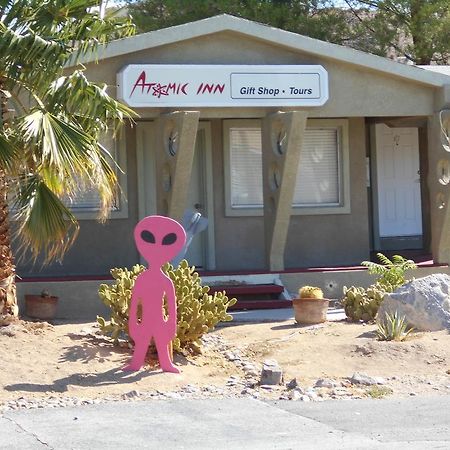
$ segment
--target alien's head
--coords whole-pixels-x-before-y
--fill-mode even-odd
[[[184,228],[176,221],[167,217],[155,215],[143,218],[136,226],[134,232],[135,241],[139,252],[152,267],[161,266],[175,257],[180,252],[184,245],[186,240],[186,234]]]

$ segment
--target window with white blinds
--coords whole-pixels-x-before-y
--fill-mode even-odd
[[[229,128],[229,134],[230,156],[230,191],[231,208],[249,208],[262,207],[263,203],[262,172],[261,133],[261,128]]]
[[[338,128],[309,128],[305,133],[294,195],[293,206],[313,206],[340,205],[339,161]],[[230,199],[232,208],[263,208],[261,133],[261,129],[254,127],[243,128],[233,127],[229,129],[230,165]]]
[[[70,199],[65,199],[64,203],[72,210],[84,210],[97,211],[100,209],[101,203],[100,196],[97,190],[93,189],[89,189],[87,190],[81,190],[75,193],[75,195]],[[115,204],[112,208],[116,208]]]
[[[101,205],[100,195],[96,189],[81,189],[70,198],[66,197],[63,201],[79,219],[96,219],[97,213],[100,209]],[[125,134],[123,133],[114,140],[111,136],[104,137],[102,140],[103,145],[109,150],[113,159],[118,162],[122,169],[126,171],[125,138]],[[128,213],[127,208],[124,207],[126,195],[126,177],[123,171],[116,171],[119,183],[124,192],[118,191],[111,209],[110,218],[122,218],[127,217]]]
[[[340,204],[339,161],[338,128],[313,128],[311,129],[306,129],[303,141],[303,148],[301,154],[294,195],[293,206],[323,206],[327,205],[331,206]]]

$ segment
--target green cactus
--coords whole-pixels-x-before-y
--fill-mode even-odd
[[[170,277],[174,284],[177,301],[177,333],[173,343],[174,349],[179,351],[183,348],[199,349],[200,339],[202,335],[212,330],[220,321],[231,321],[233,317],[226,312],[228,308],[236,303],[236,298],[228,299],[225,292],[217,292],[212,295],[208,294],[209,286],[202,286],[200,278],[194,267],[190,267],[187,261],[183,260],[176,269],[170,264],[163,265],[163,271]],[[112,269],[111,274],[116,281],[112,286],[102,284],[99,289],[99,295],[104,304],[111,308],[111,317],[109,323],[102,317],[97,316],[97,320],[103,333],[111,336],[116,343],[121,334],[129,341],[128,330],[128,314],[132,288],[137,277],[146,267],[136,264],[131,270],[125,269]]]
[[[383,285],[377,283],[368,287],[367,289],[351,286],[350,288],[344,287],[344,297],[342,301],[346,315],[350,319],[358,321],[360,320],[367,322],[374,320],[386,292]]]

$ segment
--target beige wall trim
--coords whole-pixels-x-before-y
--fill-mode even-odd
[[[431,245],[433,257],[435,263],[448,264],[450,261],[450,154],[444,149],[443,144],[441,125],[446,128],[448,133],[450,130],[450,113],[443,112],[442,117],[437,112],[433,117],[429,119],[428,126],[429,177],[428,181],[431,199],[430,200],[431,232]],[[442,100],[445,108],[445,96]]]
[[[288,230],[292,209],[292,204],[304,133],[307,121],[307,112],[303,111],[279,112],[267,116],[263,121],[262,130],[263,176],[264,222],[267,266],[270,271],[284,270],[284,256]]]
[[[165,215],[181,221],[185,210],[191,176],[191,172],[200,113],[196,111],[178,111],[161,115],[156,122],[157,144],[155,148],[156,164],[156,180],[157,210],[159,214]]]

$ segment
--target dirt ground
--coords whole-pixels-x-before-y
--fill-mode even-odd
[[[230,378],[245,379],[245,374],[236,362],[230,361],[229,353],[238,350],[245,360],[250,360],[259,371],[263,360],[275,359],[283,369],[285,382],[295,378],[300,386],[313,386],[319,378],[329,378],[337,381],[342,386],[349,386],[348,380],[356,370],[372,376],[384,377],[390,395],[399,396],[450,393],[450,334],[446,332],[415,333],[406,342],[380,342],[375,337],[376,326],[343,321],[311,326],[300,326],[290,321],[286,322],[251,324],[237,324],[220,328],[213,332],[202,354],[197,356],[176,355],[175,362],[181,370],[181,375],[161,373],[155,362],[136,373],[121,372],[132,351],[126,347],[114,347],[110,341],[100,335],[94,324],[64,324],[54,325],[21,321],[0,329],[0,405],[12,400],[65,396],[98,399],[122,395],[133,390],[144,392],[154,391],[161,392],[175,391],[189,384],[198,388],[212,385],[225,387]]]

